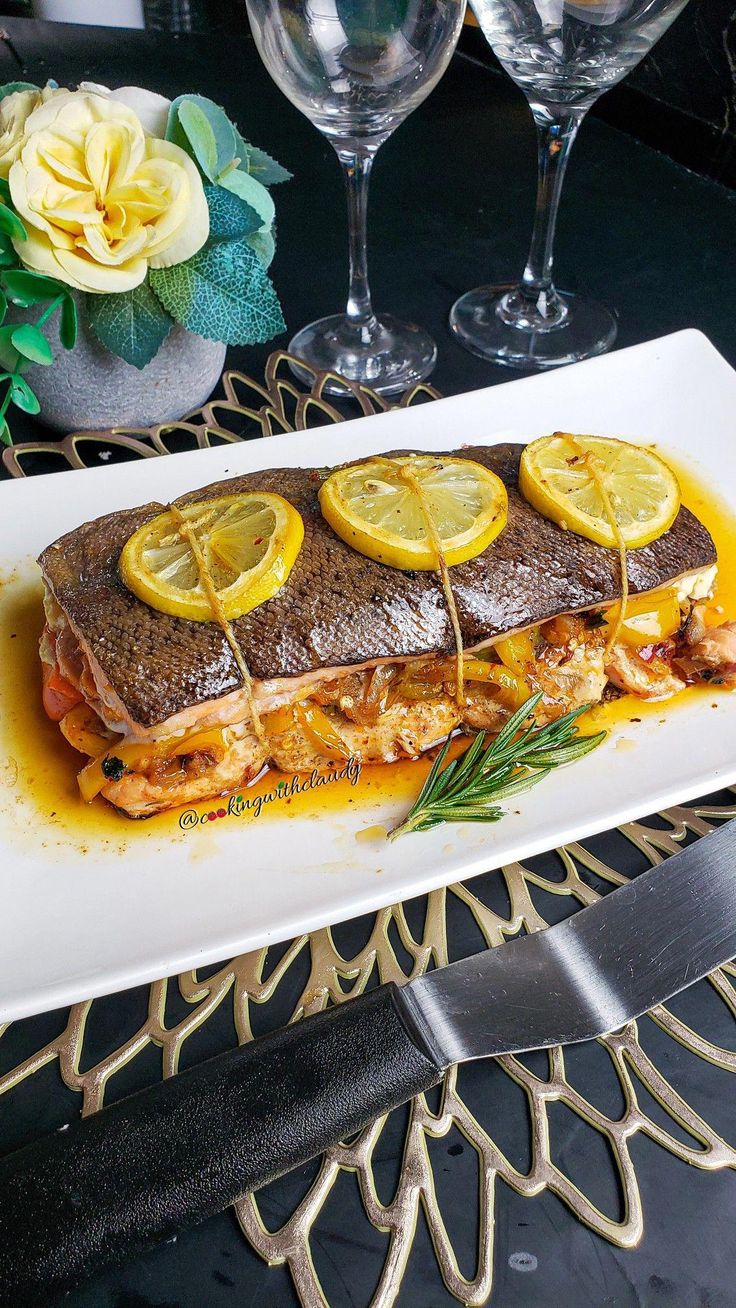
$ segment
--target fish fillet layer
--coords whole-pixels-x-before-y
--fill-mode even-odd
[[[453,653],[454,641],[447,605],[438,576],[430,572],[402,572],[367,559],[340,540],[321,516],[317,495],[322,477],[320,470],[279,468],[228,479],[191,492],[177,501],[180,505],[247,490],[273,491],[287,498],[302,514],[305,530],[303,548],[284,587],[275,598],[232,623],[241,651],[256,682],[292,678],[374,662]],[[118,574],[118,559],[125,542],[137,528],[164,510],[164,504],[151,503],[87,522],[46,548],[39,560],[47,586],[88,659],[112,717],[144,732],[239,689],[242,680],[221,630],[215,623],[197,623],[162,614],[140,601],[123,586]],[[586,610],[615,600],[620,594],[619,555],[558,527],[536,512],[517,491],[520,446],[507,444],[454,450],[453,455],[477,460],[501,477],[509,492],[508,524],[491,546],[476,558],[452,569],[452,583],[464,646],[470,648],[509,632],[535,625],[562,613]],[[683,575],[707,569],[716,562],[716,549],[707,529],[683,507],[670,530],[652,544],[628,553],[628,576],[632,592],[652,591]]]

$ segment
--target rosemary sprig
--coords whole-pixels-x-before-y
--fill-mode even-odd
[[[578,736],[577,719],[592,706],[586,704],[572,710],[556,721],[541,728],[535,725],[533,714],[542,697],[538,692],[529,698],[511,717],[498,735],[487,744],[485,733],[480,732],[468,748],[443,768],[450,746],[449,739],[436,758],[419,795],[404,821],[389,833],[390,840],[408,832],[428,830],[447,821],[496,822],[505,815],[498,802],[520,794],[539,783],[555,768],[578,760],[601,744],[607,733],[603,730],[591,736]]]

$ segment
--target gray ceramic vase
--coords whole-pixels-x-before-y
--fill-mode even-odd
[[[226,351],[225,344],[207,340],[175,324],[154,358],[140,371],[101,346],[87,324],[82,310],[79,316],[79,334],[74,350],[68,351],[61,346],[58,334],[58,314],[45,326],[44,331],[53,350],[54,360],[52,366],[30,365],[23,371],[41,403],[40,421],[58,431],[97,430],[113,427],[146,427],[182,418],[205,402],[212,393],[222,373]],[[14,309],[7,315],[19,321],[36,321],[39,311]]]

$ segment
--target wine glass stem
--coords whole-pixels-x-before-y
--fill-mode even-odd
[[[337,152],[343,169],[346,186],[348,210],[350,277],[346,315],[348,322],[360,336],[361,343],[369,344],[373,332],[377,324],[372,305],[367,270],[367,208],[369,183],[373,160],[373,153],[341,150]]]
[[[585,111],[580,109],[560,111],[532,102],[531,107],[537,130],[538,156],[538,181],[535,220],[530,249],[522,280],[522,292],[546,317],[554,312],[554,303],[557,299],[552,280],[554,238],[562,186],[571,148]]]

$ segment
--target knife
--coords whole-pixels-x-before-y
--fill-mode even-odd
[[[309,1159],[377,1117],[437,1084],[452,1063],[588,1040],[617,1029],[736,956],[736,823],[731,821],[564,922],[419,977],[400,989],[390,983],[196,1066],[36,1142],[0,1160],[0,1304],[47,1303],[106,1266],[142,1252]]]

